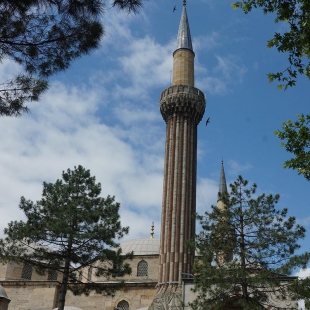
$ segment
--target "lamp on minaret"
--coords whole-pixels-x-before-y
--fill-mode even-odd
[[[232,260],[233,258],[233,252],[235,245],[236,239],[235,232],[232,226],[231,219],[229,215],[228,194],[225,174],[223,161],[222,159],[221,167],[220,180],[217,207],[223,214],[223,216],[220,216],[217,225],[217,227],[213,233],[215,237],[214,239],[216,243],[217,250],[216,257],[217,264],[220,265]]]
[[[195,254],[186,245],[187,240],[194,240],[195,234],[196,190],[197,148],[197,126],[203,116],[205,109],[205,95],[198,89],[194,87],[194,55],[186,9],[186,1],[184,1],[177,39],[177,47],[173,54],[173,72],[172,85],[163,91],[160,98],[160,110],[163,118],[166,123],[166,137],[163,191],[160,246],[159,269],[159,277],[158,284],[160,288],[179,283],[181,276],[191,274]]]

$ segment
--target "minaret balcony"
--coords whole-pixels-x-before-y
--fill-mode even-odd
[[[186,117],[191,118],[197,125],[201,120],[205,110],[206,105],[206,101],[204,93],[197,88],[191,86],[185,85],[174,85],[167,88],[161,93],[160,102],[160,110],[164,120],[166,121],[172,117],[180,115]]]

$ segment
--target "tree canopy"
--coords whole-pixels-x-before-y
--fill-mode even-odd
[[[197,236],[195,245],[198,256],[194,266],[195,280],[195,290],[197,297],[192,304],[193,310],[226,309],[227,305],[245,310],[262,309],[269,307],[275,308],[296,309],[291,300],[298,300],[297,278],[290,275],[299,268],[305,268],[310,259],[310,253],[296,254],[300,247],[298,241],[305,236],[305,228],[297,224],[295,218],[287,216],[288,209],[281,210],[275,207],[279,199],[279,195],[256,194],[256,185],[249,186],[247,181],[240,176],[231,186],[231,194],[223,193],[219,198],[223,203],[223,207],[213,206],[211,211],[200,217],[202,230]]]
[[[118,246],[117,241],[128,233],[129,228],[121,226],[119,213],[120,204],[114,201],[114,197],[103,198],[99,196],[101,192],[101,184],[95,182],[95,177],[90,176],[90,171],[80,166],[62,173],[62,180],[58,180],[54,183],[43,183],[42,198],[35,203],[21,196],[19,208],[25,213],[26,221],[11,221],[4,230],[6,237],[0,240],[0,258],[2,262],[14,261],[32,266],[40,274],[55,272],[62,273],[61,286],[59,297],[58,309],[63,310],[68,283],[73,280],[79,281],[73,276],[77,270],[88,266],[93,268],[97,276],[103,276],[107,279],[117,271],[119,277],[132,271],[128,264],[123,264],[124,259],[131,257],[131,253],[123,255],[120,249],[116,250]],[[99,284],[89,282],[82,285],[68,286],[75,293],[87,293],[92,289],[101,292],[105,290],[108,294],[112,290]]]
[[[267,46],[270,48],[275,47],[280,53],[288,53],[288,66],[275,73],[270,73],[267,75],[270,81],[278,80],[281,83],[277,86],[282,89],[283,85],[285,89],[290,86],[294,86],[298,75],[301,74],[310,78],[310,2],[309,0],[288,0],[290,1],[274,0],[265,1],[261,0],[243,0],[233,3],[233,8],[242,8],[247,15],[253,8],[262,8],[264,14],[271,13],[275,13],[275,23],[284,22],[289,26],[282,33],[276,32],[273,37],[268,41]]]
[[[295,157],[285,161],[283,166],[286,168],[291,168],[297,170],[298,174],[303,175],[310,182],[310,127],[310,115],[300,114],[302,115],[298,115],[298,119],[294,122],[290,120],[282,123],[282,130],[277,130],[275,133],[279,138],[286,142],[281,142],[281,145],[285,147],[286,151],[292,153]]]
[[[0,82],[0,116],[18,116],[27,111],[26,101],[38,101],[40,96],[48,87],[47,79],[52,75],[69,67],[72,61],[88,53],[97,48],[104,33],[102,15],[107,0],[17,0],[11,1],[5,0],[0,3],[0,63],[8,59],[16,62],[22,66],[22,71],[10,80]],[[143,0],[112,0],[112,6],[128,12],[136,13],[142,4]]]

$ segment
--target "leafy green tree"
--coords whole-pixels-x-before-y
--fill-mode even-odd
[[[291,168],[297,170],[298,174],[303,175],[309,182],[310,180],[310,120],[310,115],[300,114],[302,115],[298,115],[298,119],[294,122],[290,120],[283,122],[282,127],[282,131],[280,130],[276,131],[275,133],[280,139],[286,141],[281,143],[282,146],[285,146],[286,151],[291,153],[296,156],[284,162],[284,168]]]
[[[55,271],[62,273],[61,287],[59,296],[58,309],[63,310],[64,308],[67,289],[72,287],[68,283],[76,278],[72,277],[77,269],[93,266],[97,276],[104,276],[108,278],[115,273],[116,266],[122,265],[122,268],[118,268],[118,276],[129,274],[131,270],[128,264],[123,264],[124,260],[131,257],[131,253],[122,255],[121,250],[115,250],[118,245],[117,240],[127,234],[129,228],[121,226],[119,212],[120,204],[115,202],[113,197],[103,198],[99,196],[101,192],[101,184],[95,182],[95,177],[90,176],[90,171],[80,166],[62,173],[62,180],[58,180],[54,183],[43,183],[42,198],[35,203],[22,197],[20,201],[20,208],[25,214],[27,221],[11,221],[4,230],[6,237],[0,240],[0,259],[4,262],[15,261],[33,266],[40,275]],[[108,290],[99,283],[84,283],[86,284],[72,286],[74,293],[88,293],[92,288],[98,292]]]
[[[268,41],[267,45],[269,48],[276,47],[279,52],[284,53],[288,53],[288,67],[276,73],[270,73],[267,75],[270,81],[280,81],[279,88],[293,86],[295,85],[298,74],[302,74],[310,78],[310,64],[309,60],[310,56],[310,5],[309,0],[290,0],[286,1],[280,0],[271,0],[267,1],[259,0],[241,0],[232,4],[235,9],[239,8],[243,9],[246,14],[250,12],[253,8],[262,8],[264,14],[271,13],[275,14],[275,23],[284,22],[288,25],[288,29],[282,33],[275,33],[272,39]]]
[[[38,101],[40,96],[48,87],[47,78],[59,71],[67,69],[73,60],[82,56],[97,48],[104,33],[102,21],[102,14],[107,0],[13,0],[3,0],[0,5],[0,63],[10,58],[22,66],[22,71],[10,80],[1,82],[0,93],[0,116],[18,116],[27,111],[26,101]],[[113,0],[111,5],[122,10],[136,13],[142,4],[143,0]]]
[[[280,210],[275,207],[279,199],[279,195],[256,194],[256,185],[248,186],[248,182],[240,176],[231,186],[231,194],[220,194],[220,200],[224,203],[222,208],[213,206],[211,211],[200,217],[202,230],[197,236],[195,246],[199,257],[194,265],[196,298],[191,305],[194,310],[221,309],[242,309],[247,310],[264,309],[269,306],[273,309],[284,309],[283,305],[277,306],[274,298],[285,303],[285,309],[295,309],[292,304],[287,307],[287,302],[298,298],[298,293],[295,289],[294,284],[297,279],[289,276],[298,268],[305,268],[310,259],[310,253],[297,255],[296,251],[300,248],[298,240],[305,237],[305,228],[295,223],[295,217],[287,217],[287,209]]]

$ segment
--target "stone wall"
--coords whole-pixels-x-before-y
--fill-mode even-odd
[[[91,292],[89,296],[82,295],[80,296],[75,296],[69,291],[67,292],[66,299],[66,306],[74,306],[84,310],[112,310],[117,306],[120,301],[124,300],[128,302],[129,306],[129,310],[135,310],[144,307],[148,307],[151,303],[154,297],[156,290],[155,286],[157,282],[137,283],[126,283],[121,290],[115,292],[114,296],[106,296],[103,294],[98,294]],[[7,310],[25,310],[34,309],[49,310],[57,307],[58,294],[60,283],[56,281],[0,281],[0,284],[3,286],[7,293],[8,297],[11,301]]]
[[[9,305],[8,310],[17,310],[40,309],[52,309],[56,306],[57,295],[59,287],[59,282],[55,281],[0,281],[0,283],[6,291],[8,297],[11,301]]]
[[[123,300],[127,301],[129,305],[129,310],[136,310],[143,307],[147,307],[151,304],[153,299],[156,292],[155,283],[126,283],[124,288],[118,291],[116,291],[114,296],[104,296],[104,294],[98,294],[91,292],[89,296],[75,296],[70,292],[67,293],[66,301],[66,305],[70,306],[74,306],[79,308],[83,310],[112,310]]]
[[[158,269],[159,255],[139,255],[134,256],[132,260],[126,260],[127,264],[128,262],[132,269],[131,275],[126,275],[120,278],[119,277],[113,278],[112,277],[108,279],[102,276],[97,278],[95,275],[95,267],[93,270],[93,274],[90,281],[99,282],[116,279],[114,280],[121,280],[139,282],[157,282],[158,276]],[[145,260],[148,264],[148,276],[137,276],[137,269],[138,263],[143,260]],[[90,267],[87,267],[82,270],[83,275],[82,280],[83,282],[87,282],[88,268]],[[77,277],[79,278],[79,273],[77,273]]]

